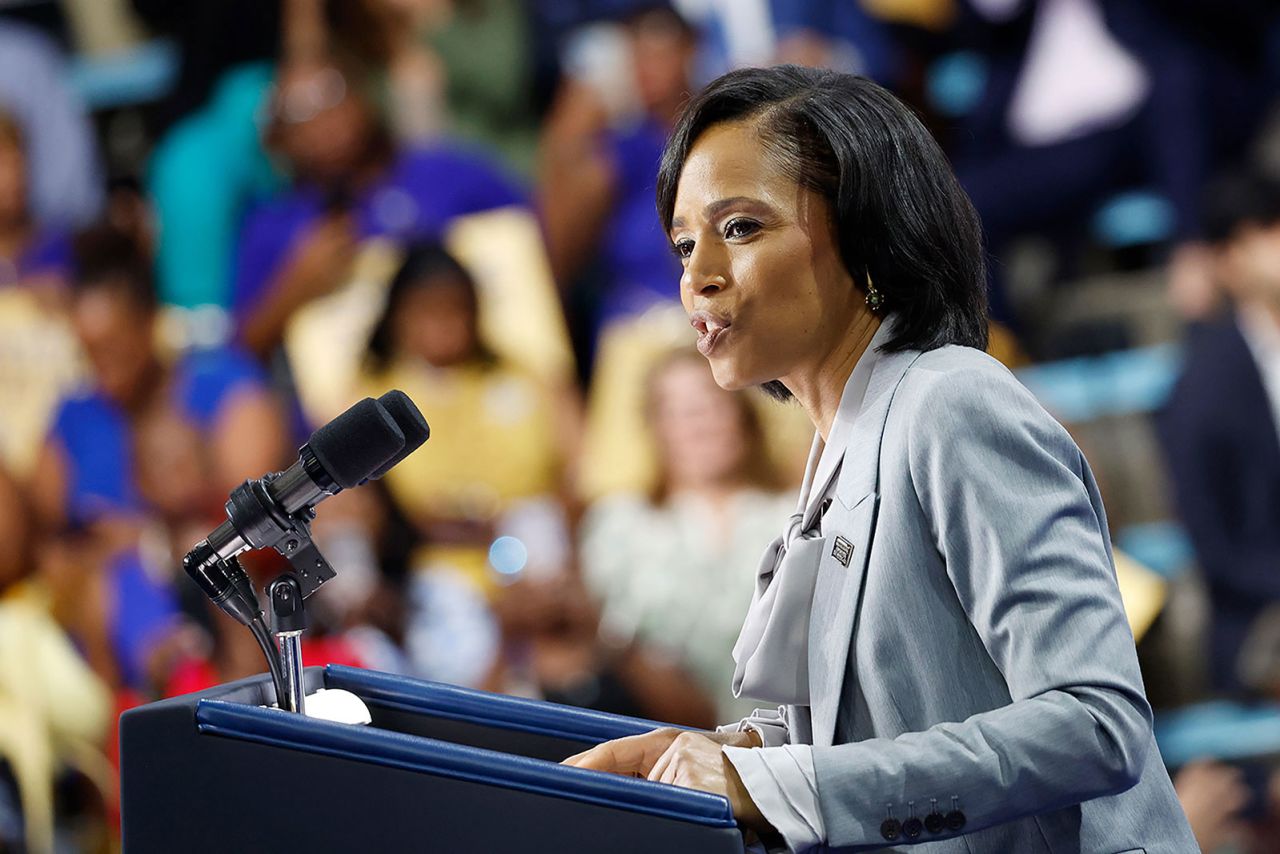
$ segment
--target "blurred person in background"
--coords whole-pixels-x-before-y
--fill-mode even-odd
[[[204,309],[188,316],[188,339],[206,344],[224,342],[231,332],[224,311],[232,306],[237,238],[246,212],[283,187],[286,178],[268,157],[261,131],[277,65],[323,56],[333,35],[327,29],[322,0],[132,0],[133,7],[154,31],[175,41],[180,65],[173,86],[148,115],[157,140],[146,167],[146,183],[162,239],[157,248],[157,281],[164,303],[188,309]]]
[[[1198,193],[1207,171],[1211,101],[1198,90],[1197,47],[1171,27],[1165,10],[1133,0],[971,0],[952,34],[957,43],[981,57],[983,81],[979,98],[954,126],[949,147],[958,175],[981,217],[987,246],[999,261],[1015,239],[1030,234],[1047,235],[1068,247],[1076,243],[1097,207],[1114,193],[1138,187],[1154,190],[1169,207],[1171,245],[1190,244],[1199,234]],[[1001,264],[992,265],[992,317],[1003,322],[1025,321],[1006,300]],[[1059,279],[1075,274],[1070,268],[1059,271]]]
[[[370,393],[396,387],[405,391],[429,417],[432,428],[431,448],[407,458],[383,479],[388,495],[419,546],[410,560],[411,572],[439,570],[468,579],[473,589],[490,595],[498,587],[487,557],[496,537],[513,536],[527,549],[527,563],[509,570],[557,576],[569,561],[568,522],[561,498],[566,492],[566,464],[573,451],[564,443],[571,432],[559,427],[566,414],[544,382],[521,366],[504,362],[487,348],[480,337],[476,287],[470,273],[437,243],[413,244],[391,283],[384,308],[369,338],[365,384]],[[474,641],[465,654],[477,662],[494,651],[482,625],[472,620]],[[480,675],[472,671],[465,680],[474,683]]]
[[[1194,833],[1200,850],[1209,854],[1223,850],[1253,850],[1243,846],[1247,838],[1248,828],[1241,815],[1250,799],[1250,793],[1239,770],[1220,763],[1209,761],[1198,761],[1185,766],[1174,777],[1175,790]]]
[[[566,59],[566,77],[543,131],[538,196],[552,267],[558,281],[566,285],[594,261],[598,263],[600,282],[590,325],[593,331],[613,320],[635,315],[657,302],[672,302],[678,298],[679,266],[652,215],[654,178],[664,142],[682,105],[693,89],[692,70],[698,34],[668,3],[646,1],[624,18],[622,30],[597,27],[581,33]]]
[[[76,382],[79,370],[78,351],[66,312],[67,285],[71,264],[71,244],[64,230],[49,227],[37,219],[30,203],[31,165],[23,132],[16,118],[0,105],[0,464],[8,467],[14,475],[23,478],[30,474],[58,399]]]
[[[1190,77],[1184,96],[1201,115],[1202,136],[1191,144],[1202,149],[1207,175],[1239,166],[1244,160],[1265,161],[1265,124],[1275,113],[1280,82],[1280,53],[1275,49],[1280,28],[1280,6],[1269,0],[1221,0],[1210,5],[1193,0],[1169,0],[1155,5],[1176,38],[1187,47],[1175,73]],[[1203,231],[1197,231],[1193,240],[1180,242],[1170,259],[1168,287],[1171,304],[1189,321],[1212,320],[1222,293],[1214,281],[1213,254]]]
[[[705,359],[695,351],[681,349],[658,364],[649,381],[647,414],[659,462],[659,478],[650,495],[619,495],[602,499],[590,508],[582,524],[580,564],[583,579],[601,609],[600,632],[605,648],[616,650],[614,670],[635,697],[645,717],[702,727],[748,715],[757,704],[748,699],[735,700],[730,691],[734,667],[732,650],[750,601],[755,581],[751,569],[764,546],[789,515],[791,502],[777,491],[781,484],[769,467],[761,424],[747,393],[725,391],[716,384]]]
[[[148,114],[156,142],[146,163],[146,182],[161,239],[157,248],[157,285],[164,303],[187,309],[204,309],[187,317],[187,338],[207,344],[224,342],[230,333],[225,310],[231,308],[236,244],[241,223],[249,207],[281,189],[285,178],[268,158],[260,128],[278,60],[321,55],[327,43],[321,0],[131,0],[134,9],[156,33],[175,41],[180,64],[172,88]]]
[[[108,550],[132,543],[142,521],[142,504],[135,481],[131,437],[140,417],[163,401],[175,407],[197,424],[212,456],[210,487],[223,496],[244,479],[277,469],[285,458],[286,435],[278,403],[265,386],[262,373],[249,358],[230,349],[191,351],[166,362],[156,340],[157,308],[150,261],[128,237],[106,227],[85,234],[78,242],[71,311],[75,331],[90,365],[91,382],[61,403],[31,480],[32,497],[44,531],[61,531],[70,526],[93,529]]]
[[[423,143],[444,134],[461,143],[482,147],[511,171],[524,177],[532,174],[537,132],[533,93],[533,36],[529,8],[514,0],[326,0],[328,23],[334,42],[355,55],[374,70],[382,106],[396,139],[405,144]]]
[[[29,158],[28,201],[32,219],[48,228],[65,230],[86,226],[99,216],[104,202],[105,181],[93,129],[83,104],[70,84],[70,72],[59,49],[38,32],[22,24],[0,19],[0,109],[6,110],[20,126]]]
[[[411,248],[391,284],[385,308],[371,336],[368,351],[369,389],[401,388],[431,417],[433,453],[413,454],[383,479],[398,506],[418,525],[425,539],[434,545],[489,546],[497,516],[519,501],[556,500],[564,488],[564,468],[569,450],[561,446],[554,400],[540,380],[519,366],[502,362],[480,339],[476,288],[469,272],[436,243],[422,243]]]
[[[774,61],[826,68],[864,75],[893,89],[903,76],[903,58],[888,26],[874,15],[868,3],[849,3],[842,0],[770,0],[769,5],[776,38]]]
[[[1206,228],[1211,242],[1214,278],[1228,299],[1228,309],[1217,321],[1194,328],[1188,341],[1184,370],[1157,422],[1174,485],[1178,510],[1189,532],[1212,602],[1209,653],[1211,683],[1216,690],[1235,694],[1246,688],[1276,693],[1280,685],[1243,685],[1240,676],[1240,652],[1268,607],[1280,602],[1280,184],[1254,172],[1224,176],[1209,187],[1205,209]]]
[[[136,543],[110,558],[106,567],[105,594],[101,601],[122,687],[140,701],[163,695],[181,661],[206,654],[201,625],[210,625],[210,611],[200,592],[181,571],[183,556],[225,516],[221,506],[227,497],[211,488],[211,457],[199,429],[167,401],[161,401],[137,418],[131,437],[133,476],[146,516]],[[240,649],[240,667],[229,668],[231,673],[247,675],[261,670],[260,654],[250,638],[247,651]]]
[[[293,185],[277,198],[258,207],[248,217],[242,231],[236,267],[234,307],[242,341],[253,352],[264,358],[280,344],[288,321],[298,308],[342,285],[362,239],[383,236],[399,241],[438,237],[451,220],[464,214],[521,204],[520,194],[488,161],[443,142],[420,148],[398,148],[368,95],[369,82],[349,63],[339,64],[326,58],[290,61],[280,70],[270,108],[269,145],[287,163]]]
[[[54,851],[55,830],[65,831],[67,816],[56,809],[55,788],[65,792],[69,769],[78,768],[109,790],[111,773],[100,752],[107,735],[112,705],[108,687],[93,673],[54,616],[53,591],[36,573],[37,562],[32,518],[17,485],[0,467],[0,850]],[[58,834],[60,843],[75,845],[77,840]]]

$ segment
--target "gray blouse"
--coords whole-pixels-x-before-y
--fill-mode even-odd
[[[797,506],[783,534],[768,545],[759,565],[754,596],[734,651],[735,669],[733,687],[735,696],[747,696],[780,706],[776,711],[764,709],[721,730],[757,730],[766,749],[725,747],[725,752],[761,812],[780,833],[791,851],[802,851],[821,844],[826,835],[819,806],[816,781],[809,744],[791,744],[782,705],[809,706],[808,647],[810,609],[819,563],[826,546],[821,531],[821,513],[836,483],[844,448],[863,403],[873,367],[881,356],[877,351],[892,333],[889,320],[882,323],[848,379],[827,442],[815,434]]]

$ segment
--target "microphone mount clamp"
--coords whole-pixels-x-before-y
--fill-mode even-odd
[[[296,575],[302,597],[307,598],[336,574],[332,567],[314,544],[310,526],[315,517],[314,506],[305,506],[291,514],[282,513],[266,487],[281,476],[277,472],[256,480],[247,480],[232,491],[226,505],[227,515],[242,540],[253,549],[273,548],[287,560]]]

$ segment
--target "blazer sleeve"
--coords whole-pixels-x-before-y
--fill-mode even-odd
[[[812,749],[828,843],[834,846],[883,844],[879,829],[889,803],[901,818],[908,802],[949,806],[956,797],[966,817],[963,833],[1127,790],[1139,781],[1152,738],[1150,709],[1144,695],[1134,645],[1117,589],[1105,520],[1095,484],[1075,443],[1010,374],[987,367],[935,373],[905,419],[890,418],[888,429],[906,422],[906,467],[926,523],[960,603],[1008,686],[1009,704],[964,720],[887,738]],[[918,842],[946,838],[944,834],[921,834]],[[881,471],[903,466],[885,457]]]

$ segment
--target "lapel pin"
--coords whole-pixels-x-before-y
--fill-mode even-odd
[[[843,566],[848,567],[853,553],[853,546],[851,542],[841,536],[835,538],[832,554]]]

